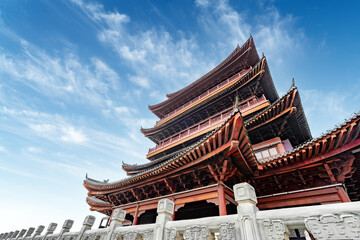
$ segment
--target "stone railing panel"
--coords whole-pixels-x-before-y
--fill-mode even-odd
[[[279,220],[262,220],[263,228],[264,235],[266,240],[280,240],[289,239],[290,232],[288,228],[283,221]]]
[[[328,240],[339,239],[360,239],[360,219],[359,215],[348,214],[346,215],[340,215],[329,214],[316,217],[310,217],[305,219],[305,225],[307,229],[315,238],[319,240],[323,240],[328,239]]]
[[[229,240],[236,239],[235,223],[224,223],[226,224],[221,224],[219,228],[219,235],[218,239],[221,240]]]
[[[213,234],[210,231],[208,227],[204,226],[194,226],[192,227],[188,227],[184,232],[183,236],[185,240],[213,240],[214,238]]]

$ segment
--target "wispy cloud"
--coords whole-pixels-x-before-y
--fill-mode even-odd
[[[152,88],[157,88],[159,84],[152,84],[156,82],[162,85],[167,91],[182,87],[184,80],[189,83],[202,74],[209,70],[208,62],[198,61],[202,54],[199,50],[199,46],[193,35],[187,36],[180,30],[176,35],[172,35],[168,32],[161,28],[155,28],[135,30],[131,24],[130,17],[115,11],[111,12],[106,12],[101,4],[87,3],[80,0],[74,2],[85,14],[90,20],[102,26],[98,31],[97,36],[100,42],[114,50],[117,54],[132,70],[135,74],[128,77],[131,82],[145,89]],[[111,22],[109,19],[118,19]]]
[[[61,101],[76,103],[81,104],[86,103],[101,107],[105,105],[111,91],[120,89],[119,75],[103,61],[94,57],[89,64],[82,63],[78,56],[72,53],[70,49],[64,49],[63,53],[56,56],[52,56],[40,49],[23,40],[18,40],[22,43],[19,54],[3,52],[0,55],[0,75],[10,78],[21,83],[35,91],[39,94]]]
[[[306,90],[301,90],[301,95],[305,113],[309,122],[314,137],[318,136],[322,133],[329,129],[331,129],[337,124],[342,123],[345,119],[349,118],[352,112],[348,103],[355,97],[349,92],[348,94],[344,94],[334,91],[329,92],[325,92],[320,90],[312,89]]]
[[[33,153],[41,153],[43,150],[41,148],[32,146],[29,146],[27,149],[28,152]]]
[[[61,145],[68,144],[69,146],[78,145],[83,148],[91,150],[100,153],[104,153],[108,156],[117,157],[121,155],[126,158],[131,157],[134,161],[143,159],[144,155],[140,153],[137,144],[128,140],[126,136],[122,137],[109,133],[91,128],[82,124],[82,120],[76,124],[72,123],[68,118],[57,114],[52,114],[35,111],[27,110],[10,109],[0,105],[0,116],[4,115],[9,117],[13,123],[17,122],[20,126],[14,130],[13,134],[30,136],[34,134],[38,137],[52,141],[53,143]],[[122,108],[113,108],[117,110],[117,116],[123,119],[124,122],[128,122],[128,125],[124,125],[130,129],[128,134],[130,138],[134,138],[138,142],[145,142],[140,140],[140,136],[138,126],[142,123],[149,124],[143,119],[134,117],[125,106]]]
[[[5,153],[7,153],[8,152],[6,148],[5,147],[0,145],[0,152]]]
[[[262,9],[261,13],[256,13],[249,17],[249,11],[237,11],[231,6],[227,0],[213,0],[210,5],[208,1],[196,1],[197,6],[203,9],[203,13],[199,15],[198,19],[199,23],[208,33],[208,35],[214,39],[219,48],[227,49],[227,46],[234,46],[237,44],[241,44],[248,39],[250,33],[254,36],[258,51],[263,52],[275,62],[279,64],[283,63],[283,58],[291,52],[299,53],[299,51],[305,38],[305,35],[302,29],[296,29],[296,18],[291,15],[281,16],[278,10],[272,6]]]

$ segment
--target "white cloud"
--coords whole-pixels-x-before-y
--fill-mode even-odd
[[[195,4],[198,6],[203,7],[208,7],[210,3],[209,0],[195,0]]]
[[[19,127],[15,129],[8,129],[8,131],[13,131],[13,134],[17,134],[23,136],[32,136],[32,141],[35,133],[37,137],[44,138],[62,146],[78,146],[99,153],[103,153],[112,157],[117,157],[120,155],[131,157],[134,161],[144,159],[144,155],[139,150],[139,146],[132,141],[128,141],[128,137],[120,137],[114,134],[101,131],[85,126],[82,121],[75,125],[72,121],[66,117],[56,114],[52,114],[28,110],[11,109],[0,105],[0,116],[3,115],[9,117],[13,123],[20,123]],[[132,114],[137,111],[124,106],[109,108],[113,115],[117,118],[129,129],[125,131],[135,142],[141,142],[143,147],[146,148],[143,136],[140,135],[139,126],[149,126],[149,124],[154,122],[154,119],[144,119]]]
[[[149,88],[150,86],[149,78],[148,80],[146,77],[134,76],[130,76],[129,78],[131,82],[132,82],[141,87],[145,88]]]
[[[76,130],[72,127],[63,127],[62,130],[63,135],[61,136],[61,140],[66,141],[64,142],[75,143],[80,144],[85,142],[88,141],[88,140],[85,134],[84,134],[80,131]]]
[[[19,82],[36,91],[40,94],[62,101],[83,104],[81,103],[91,104],[100,107],[106,105],[106,101],[110,98],[110,94],[115,90],[119,91],[120,87],[118,74],[103,61],[97,58],[91,58],[91,64],[83,64],[78,56],[65,49],[63,54],[56,56],[51,56],[47,53],[28,43],[27,43],[17,55],[4,52],[0,54],[0,75],[6,77],[10,77],[14,80]]]
[[[42,152],[42,149],[37,147],[29,146],[27,149],[28,152],[33,153],[38,153]]]
[[[224,55],[230,50],[229,47],[233,48],[238,44],[240,45],[250,37],[250,32],[254,37],[259,53],[264,52],[271,60],[279,65],[284,61],[283,59],[289,57],[289,53],[295,53],[299,54],[302,44],[306,38],[302,29],[297,29],[295,25],[297,20],[291,15],[281,16],[278,10],[274,7],[269,7],[261,10],[257,13],[250,15],[248,10],[238,11],[231,6],[227,0],[215,0],[210,3],[208,8],[198,16],[198,21],[201,26],[214,41],[218,47],[217,52],[224,48],[226,52],[220,52]]]
[[[170,89],[174,90],[184,86],[184,84],[189,83],[210,69],[213,64],[208,63],[203,61],[199,61],[199,56],[203,55],[199,50],[198,44],[192,36],[186,36],[183,32],[179,31],[176,35],[172,35],[168,32],[161,28],[139,29],[132,28],[129,16],[115,12],[106,12],[102,5],[82,2],[84,1],[74,1],[92,22],[99,25],[98,32],[98,38],[100,42],[114,50],[123,61],[132,69],[135,74],[129,80],[135,84],[145,89],[154,88]],[[122,16],[118,24],[114,24],[108,21],[113,15]]]
[[[350,117],[351,112],[348,108],[348,102],[354,97],[349,94],[344,94],[337,92],[324,92],[320,90],[312,89],[307,90],[301,90],[301,96],[305,113],[312,131],[314,137],[318,136],[327,130],[334,128],[335,125],[342,123],[346,119]]]
[[[0,145],[0,152],[5,153],[7,153],[8,152],[6,148],[5,147]]]
[[[284,58],[289,58],[289,54],[292,53],[301,54],[302,45],[306,39],[305,35],[302,29],[296,29],[294,26],[297,20],[291,15],[287,15],[284,17],[282,17],[276,8],[269,8],[266,14],[258,17],[258,21],[260,22],[256,27],[256,31],[254,32],[254,36],[258,44],[258,49],[266,54],[271,60],[279,65],[283,63]]]
[[[123,113],[127,114],[131,112],[130,111],[128,107],[124,106],[119,106],[121,107],[115,107],[114,109],[116,113],[121,114],[125,114]]]

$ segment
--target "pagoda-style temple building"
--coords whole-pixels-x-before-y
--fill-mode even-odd
[[[155,222],[158,199],[169,198],[175,202],[174,220],[187,219],[236,213],[236,204],[232,189],[233,185],[242,182],[248,182],[255,188],[258,199],[258,209],[268,209],[321,204],[359,200],[360,160],[360,114],[355,115],[344,123],[316,138],[312,137],[301,102],[299,92],[294,83],[283,97],[279,97],[274,85],[265,56],[259,57],[252,36],[242,46],[237,48],[222,62],[209,72],[181,90],[167,95],[166,100],[149,108],[159,119],[153,128],[141,129],[142,133],[157,145],[147,153],[148,163],[140,165],[123,164],[123,169],[128,173],[128,178],[113,182],[99,181],[86,177],[83,184],[88,191],[87,202],[92,210],[111,215],[114,209],[121,208],[127,212],[126,218],[134,225]]]

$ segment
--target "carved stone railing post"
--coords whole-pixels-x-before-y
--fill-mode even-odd
[[[20,231],[18,230],[16,230],[13,235],[12,238],[15,239],[16,239]],[[0,237],[0,239],[1,239],[1,238]]]
[[[45,240],[49,234],[54,234],[52,233],[56,230],[57,224],[58,223],[50,223],[48,227],[46,232],[45,233],[45,234],[42,239],[43,240]]]
[[[26,232],[23,238],[24,239],[31,236],[33,233],[35,229],[36,228],[30,227]]]
[[[12,230],[10,233],[9,231],[9,235],[8,233],[7,239],[11,239],[13,236],[14,232]]]
[[[257,203],[257,199],[256,195],[255,190],[250,184],[244,182],[244,183],[237,184],[233,186],[234,192],[235,200],[238,204],[237,209],[238,215],[238,219],[240,226],[240,234],[242,240],[261,240],[259,228],[256,217],[256,213],[260,210],[256,207]]]
[[[65,221],[62,227],[62,230],[61,230],[57,239],[60,240],[61,240],[62,235],[65,233],[69,232],[74,222],[73,220],[68,219],[66,220]]]
[[[111,222],[109,227],[108,228],[108,232],[106,236],[105,240],[111,240],[114,232],[115,228],[122,226],[123,221],[125,221],[126,213],[126,211],[122,209],[118,208],[114,210],[111,217]]]
[[[39,225],[35,231],[35,233],[32,237],[31,239],[33,240],[35,237],[41,234],[45,227],[43,225]]]
[[[166,235],[165,228],[166,222],[171,221],[172,221],[172,216],[174,213],[174,206],[175,206],[174,202],[169,199],[162,199],[158,202],[158,206],[157,211],[158,215],[156,218],[156,226],[154,235],[154,239],[159,240],[160,240],[164,239],[165,233]]]
[[[25,235],[26,231],[26,229],[22,229],[17,237],[15,238],[16,240],[23,237]]]
[[[5,234],[4,232],[2,239],[6,239],[8,234],[7,231]]]
[[[84,220],[83,225],[79,233],[76,238],[76,240],[80,240],[83,236],[85,232],[85,231],[90,230],[93,225],[95,221],[95,217],[91,215],[88,215]]]

